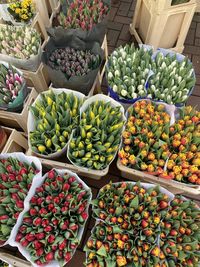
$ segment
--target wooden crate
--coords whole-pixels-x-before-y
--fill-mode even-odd
[[[16,128],[20,128],[25,132],[27,132],[27,126],[28,110],[29,106],[33,103],[37,96],[37,93],[34,88],[29,88],[30,92],[25,101],[24,104],[23,110],[19,113],[4,111],[0,110],[0,123],[6,126]]]
[[[197,2],[197,0],[189,0],[188,2],[176,5],[173,5],[172,7],[172,0],[161,0],[163,1],[157,0],[146,0],[147,6],[148,4],[148,9],[153,11],[157,11],[155,12],[158,13],[168,10],[176,9],[176,8],[188,6],[192,4],[196,4]]]
[[[41,16],[39,12],[37,12],[31,24],[31,27],[37,30],[37,33],[38,31],[41,35],[42,42],[46,41],[47,39],[48,41],[48,35],[43,21]]]
[[[60,7],[60,1],[58,0],[34,0],[34,2],[36,6],[37,10],[40,14],[41,18],[42,19],[45,26],[46,27],[51,27],[53,19],[59,11]]]
[[[4,249],[1,249],[0,252],[0,259],[5,262],[9,264],[9,266],[18,267],[30,267],[32,266],[29,262],[18,257],[14,256],[12,252]]]
[[[197,6],[196,12],[200,12],[200,1],[199,3],[198,1]]]
[[[175,194],[185,193],[190,196],[197,196],[199,200],[200,196],[200,186],[189,186],[185,184],[174,181],[161,178],[145,173],[141,171],[135,170],[127,167],[121,164],[120,160],[118,159],[117,163],[117,167],[121,172],[122,177],[126,178],[130,180],[137,181],[143,181],[155,184],[159,184],[164,187],[165,187],[170,191]]]
[[[176,6],[174,6],[159,13],[158,14],[157,9],[152,9],[153,5],[149,9],[149,4],[150,0],[141,0],[137,0],[137,3],[132,23],[130,26],[130,31],[135,37],[138,43],[142,43],[152,45],[156,49],[160,47],[173,50],[177,52],[182,53],[184,49],[184,43],[194,15],[197,5],[196,3],[190,4],[183,4]]]
[[[26,152],[28,148],[28,144],[26,139],[22,134],[18,132],[14,129],[13,129],[6,127],[2,127],[5,131],[8,137],[7,141],[1,153],[5,153],[22,152]]]
[[[30,87],[34,87],[35,89],[38,93],[48,90],[50,84],[50,80],[46,66],[42,63],[41,63],[37,71],[35,72],[25,70],[21,70],[23,73],[24,79],[25,77],[28,86]]]

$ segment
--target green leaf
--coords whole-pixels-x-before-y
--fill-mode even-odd
[[[131,202],[130,205],[131,208],[137,208],[139,204],[139,199],[137,195]]]
[[[6,225],[2,224],[1,227],[1,231],[3,234],[5,236],[9,235],[11,231],[11,228]]]
[[[123,210],[122,207],[117,207],[115,212],[116,216],[117,216],[121,215]]]
[[[98,255],[105,257],[107,256],[107,253],[105,247],[104,248],[103,244],[97,252]]]

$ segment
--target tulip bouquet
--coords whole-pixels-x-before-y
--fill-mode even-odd
[[[171,53],[164,54],[164,52],[155,52],[154,55],[152,50],[142,46],[139,49],[127,44],[123,47],[117,48],[111,55],[108,61],[107,70],[107,79],[109,87],[109,93],[115,100],[122,101],[125,103],[133,103],[138,98],[146,98],[163,101],[169,104],[181,105],[186,102],[194,86],[196,81],[193,67],[189,59],[183,57],[179,58],[178,54],[171,55]]]
[[[8,239],[10,235],[11,231],[24,207],[24,201],[31,186],[33,177],[39,172],[33,163],[30,165],[25,162],[20,161],[14,157],[10,157],[6,159],[0,159],[0,181],[1,179],[0,186],[0,220],[0,245],[3,245]]]
[[[116,106],[112,106],[112,102],[108,102],[104,100],[98,100],[91,102],[89,98],[88,102],[86,101],[84,105],[88,107],[81,113],[80,125],[73,134],[69,144],[68,157],[72,163],[79,166],[84,167],[91,169],[101,170],[106,168],[111,162],[114,158],[119,147],[121,140],[121,135],[123,128],[125,118],[123,117],[122,108],[120,105]],[[94,96],[95,99],[98,99],[97,96]]]
[[[23,0],[21,1],[16,1],[13,3],[9,4],[8,9],[9,13],[13,16],[14,20],[18,22],[26,22],[30,21],[30,20],[34,15],[35,9],[32,0]]]
[[[174,179],[178,181],[186,183],[190,183],[200,185],[200,151],[199,153],[200,145],[200,113],[190,106],[187,106],[179,110],[179,119],[171,126],[169,130],[170,144],[170,149],[171,153],[167,166],[166,172],[162,173],[164,178],[169,177],[169,179]]]
[[[81,28],[82,30],[86,30],[88,31],[92,29],[94,25],[95,25],[99,23],[108,15],[109,11],[109,6],[101,0],[102,1],[96,0],[72,0],[74,1],[66,0],[62,0],[62,11],[59,16],[58,19],[60,24],[63,28],[70,29],[76,29]]]
[[[79,244],[83,229],[83,227],[88,217],[88,207],[91,197],[91,193],[90,189],[86,189],[83,183],[80,182],[75,176],[71,175],[64,171],[58,171],[53,169],[46,174],[44,182],[41,186],[37,188],[35,194],[30,201],[30,209],[24,214],[23,221],[16,236],[16,241],[20,244],[19,248],[24,249],[30,254],[30,260],[39,266],[52,263],[53,260],[63,264],[69,262],[75,250]]]
[[[190,200],[186,200],[178,196],[176,197],[165,190],[151,185],[151,187],[146,184],[122,182],[114,184],[110,183],[101,189],[97,199],[92,201],[94,218],[101,219],[96,224],[88,241],[85,247],[87,254],[86,267],[93,267],[109,266],[113,267],[132,266],[166,267],[191,266],[198,267],[200,262],[199,248],[200,210],[194,202]],[[126,221],[127,227],[123,227]]]
[[[200,262],[200,256],[199,252],[200,246],[200,238],[199,240],[200,232],[200,211],[198,206],[194,202],[190,200],[186,200],[177,195],[171,203],[170,208],[166,217],[161,224],[161,238],[160,243],[164,256],[167,260],[168,264],[173,267],[178,266],[191,266],[198,267]]]
[[[135,236],[140,235],[137,237],[144,241],[145,240],[149,243],[153,243],[157,240],[157,236],[160,230],[160,223],[164,217],[168,210],[170,198],[167,194],[161,192],[158,187],[145,188],[138,183],[137,184],[122,182],[124,183],[114,184],[110,183],[101,189],[97,199],[92,201],[94,216],[97,219],[103,220],[106,223],[112,226],[116,226],[125,232],[127,232]]]
[[[8,105],[12,103],[16,100],[19,95],[19,94],[22,89],[25,82],[21,74],[14,68],[10,65],[8,65],[8,68],[4,63],[0,64],[0,107],[3,106]]]
[[[65,47],[67,48],[61,48],[54,50],[49,58],[48,64],[52,69],[61,70],[66,76],[68,80],[72,77],[77,76],[82,76],[99,67],[101,60],[99,55],[92,54],[91,51],[76,50],[76,49],[69,47]]]
[[[128,233],[125,233],[114,227],[107,225],[100,221],[95,227],[89,240],[88,240],[84,249],[87,253],[86,266],[91,267],[98,266],[96,267],[105,266],[117,267],[124,266],[146,266],[147,262],[152,267],[160,267],[159,262],[160,251],[159,247],[155,243],[153,246],[148,243],[138,240],[134,241],[133,236]]]
[[[0,53],[4,55],[5,55],[19,59],[28,59],[38,54],[38,52],[40,45],[41,40],[40,37],[39,33],[34,29],[32,29],[28,27],[20,27],[5,25],[0,25]]]
[[[121,46],[114,51],[111,55],[108,61],[107,70],[107,76],[108,84],[112,91],[116,94],[123,99],[127,99],[131,100],[136,98],[143,97],[147,96],[146,86],[146,82],[150,71],[152,67],[152,50],[147,50],[143,47],[139,49],[131,45],[126,44],[125,48]]]
[[[186,58],[179,62],[175,53],[173,56],[169,54],[165,56],[162,52],[158,52],[153,63],[153,68],[154,76],[153,74],[149,80],[148,94],[150,98],[157,100],[161,100],[166,102],[169,104],[182,104],[186,102],[188,98],[189,94],[194,86],[196,81],[194,74],[194,70],[192,64],[188,58]]]
[[[170,115],[166,111],[166,106],[162,104],[157,104],[148,100],[141,100],[133,104],[128,110],[128,121],[125,130],[122,135],[123,137],[123,146],[118,154],[120,159],[120,161],[123,165],[150,173],[155,174],[161,174],[164,170],[164,165],[170,154],[169,149],[169,137]]]
[[[29,128],[29,138],[31,146],[33,151],[42,155],[47,156],[54,153],[62,151],[63,148],[66,147],[72,131],[78,125],[79,121],[79,110],[83,100],[83,95],[79,93],[76,94],[69,90],[61,90],[56,92],[56,90],[51,90],[39,95],[34,104],[30,107],[29,124],[32,128]],[[34,121],[34,126],[32,125],[32,121]]]

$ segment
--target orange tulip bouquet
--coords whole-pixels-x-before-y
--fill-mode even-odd
[[[200,211],[196,204],[192,201],[184,199],[181,197],[176,197],[168,191],[162,188],[153,185],[128,182],[121,182],[123,183],[108,184],[101,189],[97,199],[92,201],[93,209],[93,215],[97,222],[92,231],[91,237],[88,240],[85,247],[86,255],[86,267],[120,267],[124,266],[143,267],[180,267],[189,266],[198,267],[200,262],[200,256],[199,251],[200,245],[199,241],[200,231]]]
[[[143,100],[137,102],[128,109],[128,120],[125,131],[123,133],[123,145],[118,155],[122,165],[167,179],[172,179],[180,182],[198,185],[200,185],[200,112],[189,106],[178,109],[178,112],[176,122],[174,112],[170,112],[169,106],[147,100]]]
[[[157,104],[148,100],[143,100],[137,102],[129,108],[128,113],[128,120],[125,131],[123,133],[123,146],[119,153],[119,157],[122,164],[131,168],[143,171],[156,175],[160,175],[164,170],[164,165],[170,154],[169,149],[169,138],[170,116],[167,112],[164,104]]]

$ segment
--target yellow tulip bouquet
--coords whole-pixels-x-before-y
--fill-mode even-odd
[[[21,1],[17,1],[14,3],[9,4],[8,10],[9,12],[13,17],[15,21],[20,22],[29,22],[32,17],[33,17],[35,12],[35,8],[32,0],[23,0]]]

